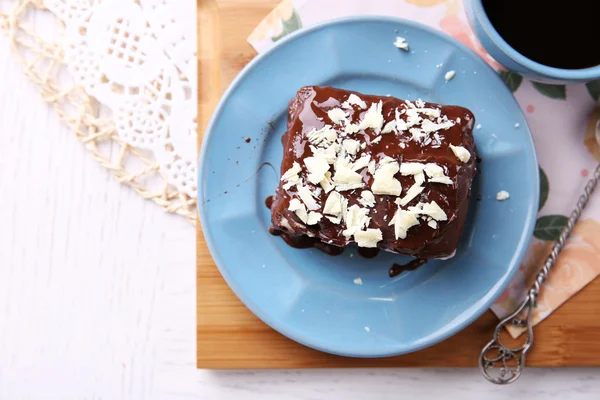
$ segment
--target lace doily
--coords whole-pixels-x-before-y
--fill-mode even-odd
[[[196,77],[195,3],[188,1],[150,0],[98,0],[94,1],[70,0],[45,0],[44,5],[65,23],[65,35],[63,43],[66,64],[75,82],[113,112],[117,134],[120,138],[133,147],[152,151],[158,162],[160,169],[177,189],[191,197],[196,197],[196,109],[197,90]]]
[[[12,2],[10,10],[0,14],[0,26],[7,33],[17,59],[22,63],[29,79],[39,87],[42,99],[54,105],[61,120],[70,126],[100,164],[107,168],[122,182],[128,184],[144,197],[153,200],[165,209],[195,220],[196,191],[197,111],[197,74],[195,20],[195,3],[188,1],[154,0],[19,0]],[[55,41],[23,22],[31,13],[48,9],[64,23],[64,31]]]

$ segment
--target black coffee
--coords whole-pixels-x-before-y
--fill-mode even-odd
[[[539,63],[549,66],[566,69],[580,69],[600,65],[600,0],[483,0],[483,6],[493,26],[509,45],[524,56]]]

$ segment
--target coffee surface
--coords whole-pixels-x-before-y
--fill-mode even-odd
[[[483,5],[487,15],[495,29],[506,42],[519,53],[526,57],[543,65],[565,69],[582,69],[600,65],[600,1],[592,0],[549,1],[545,0],[483,0]]]

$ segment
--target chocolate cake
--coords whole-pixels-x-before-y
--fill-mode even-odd
[[[361,94],[336,88],[311,86],[300,89],[290,104],[287,130],[282,139],[284,152],[281,168],[281,180],[271,203],[273,231],[292,244],[310,244],[331,251],[355,243],[360,247],[378,249],[424,258],[444,258],[454,254],[465,222],[471,185],[476,169],[476,151],[472,133],[475,118],[468,109],[457,106],[445,106],[424,102]]]

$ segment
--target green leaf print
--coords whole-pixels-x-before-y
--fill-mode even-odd
[[[549,215],[538,218],[534,230],[534,236],[539,239],[549,241],[553,241],[557,240],[564,227],[566,226],[568,219],[566,216],[558,215]]]
[[[532,82],[532,84],[537,91],[545,96],[555,99],[559,99],[563,100],[566,99],[566,89],[565,85],[556,85],[536,82]]]
[[[499,71],[498,73],[505,83],[513,93],[517,90],[522,82],[523,78],[520,74],[510,71]]]
[[[294,9],[290,18],[286,20],[282,20],[283,30],[278,36],[272,37],[272,41],[275,42],[294,31],[300,29],[302,25],[301,21],[295,9]]]
[[[595,80],[587,83],[586,87],[589,93],[595,101],[599,101],[600,99],[600,78],[599,80]]]
[[[539,169],[540,189],[540,195],[539,206],[538,211],[542,209],[546,202],[548,198],[549,192],[549,182],[546,174],[540,165]]]

